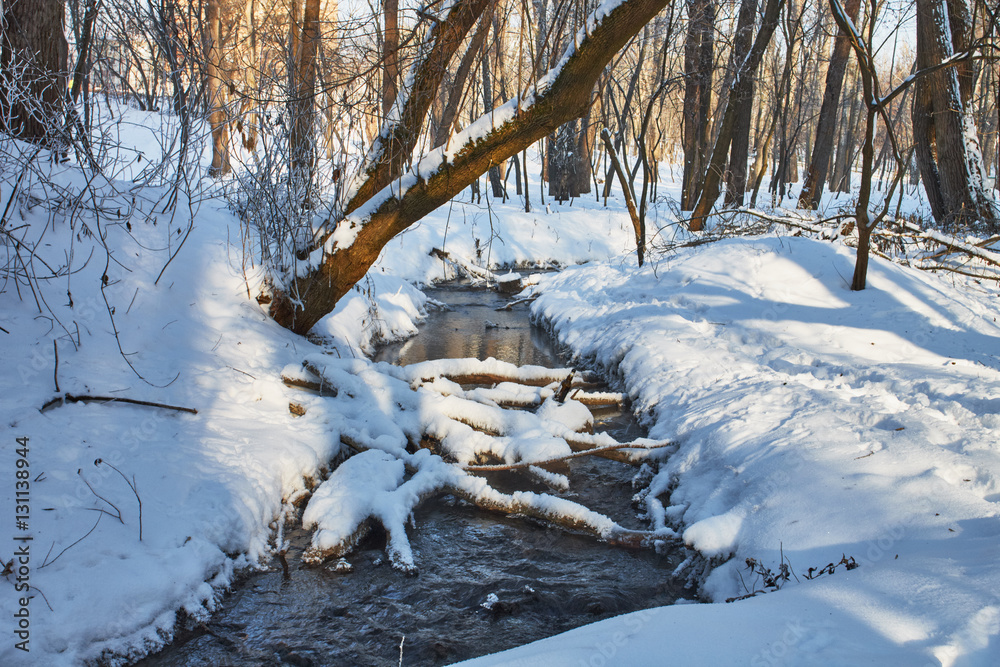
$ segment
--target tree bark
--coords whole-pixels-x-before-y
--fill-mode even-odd
[[[4,0],[0,22],[0,129],[18,138],[49,144],[61,134],[63,123],[62,119],[66,92],[68,47],[64,32],[65,4],[59,0]]]
[[[383,17],[384,21],[383,40],[383,81],[382,104],[383,117],[388,117],[397,96],[397,80],[399,76],[398,51],[399,45],[398,14],[398,0],[383,0]]]
[[[743,99],[738,100],[739,105],[734,123],[729,164],[726,181],[727,186],[725,202],[727,206],[743,206],[747,177],[747,165],[749,157],[750,134],[754,94],[754,82],[750,81]],[[748,56],[752,43],[753,29],[757,11],[757,0],[742,0],[737,25],[730,65],[731,70],[735,72],[739,65]]]
[[[972,93],[971,60],[950,68],[940,69],[917,80],[912,116],[917,160],[935,221],[950,228],[974,228],[980,225],[992,232],[997,227],[995,206],[983,183],[983,168],[974,121],[967,107]],[[917,0],[917,64],[920,69],[942,62],[966,48],[970,41],[971,21],[967,2],[963,0]]]
[[[289,280],[288,289],[273,291],[270,313],[278,323],[300,333],[307,333],[365,274],[389,240],[466,188],[498,160],[506,159],[544,137],[569,120],[584,116],[591,103],[591,92],[611,57],[667,4],[670,0],[627,0],[607,12],[578,43],[556,72],[517,101],[518,112],[497,120],[486,133],[460,135],[457,148],[430,168],[424,160],[413,160],[417,171],[399,182],[399,187],[384,190],[375,202],[370,200],[364,211],[338,221],[321,261],[304,275]],[[414,71],[414,89],[425,89],[434,77],[437,63],[431,54]],[[419,134],[424,113],[387,130],[394,136]],[[452,21],[459,20],[454,10],[438,27],[449,31]],[[482,7],[466,23],[470,27]],[[379,179],[374,169],[369,178]],[[488,122],[489,112],[482,120]]]
[[[207,0],[203,35],[205,59],[205,74],[206,90],[210,112],[209,119],[213,148],[212,162],[209,169],[209,176],[220,177],[230,172],[229,135],[226,108],[226,94],[220,66],[221,56],[220,40],[221,30],[221,22],[219,0]]]
[[[848,35],[839,28],[827,73],[824,96],[817,123],[816,138],[805,181],[798,202],[798,208],[813,210],[818,206],[822,195],[836,135],[836,122],[842,89],[850,51],[850,41]],[[845,7],[847,13],[852,22],[857,20],[861,0],[847,0]]]
[[[689,226],[690,231],[699,231],[703,229],[706,220],[719,196],[726,158],[730,148],[739,102],[746,94],[752,85],[752,77],[759,65],[776,27],[785,0],[768,0],[760,30],[748,55],[734,77],[719,133],[705,177],[704,185],[698,202],[694,209]]]
[[[708,150],[714,44],[715,8],[712,0],[687,0],[689,24],[685,47],[684,67],[685,71],[685,91],[683,109],[683,132],[682,143],[684,155],[684,167],[682,179],[681,209],[685,211],[693,209],[701,190],[700,186]]]
[[[296,30],[297,37],[293,56],[294,68],[293,75],[293,98],[289,104],[291,127],[289,143],[292,185],[302,206],[308,207],[312,196],[311,187],[316,153],[314,132],[315,116],[315,105],[316,58],[321,39],[319,27],[320,0],[305,0],[300,32]]]

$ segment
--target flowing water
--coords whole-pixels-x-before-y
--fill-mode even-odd
[[[208,623],[183,632],[164,651],[139,663],[143,665],[380,665],[441,665],[517,646],[617,614],[674,602],[685,593],[670,573],[680,561],[679,554],[624,550],[528,520],[487,513],[449,496],[426,502],[417,510],[409,534],[419,574],[412,577],[392,569],[384,556],[384,535],[373,535],[348,557],[354,571],[340,574],[331,567],[301,568],[299,557],[309,543],[310,534],[300,529],[292,532],[288,577],[280,570],[253,574],[237,585]],[[548,335],[529,324],[526,305],[496,312],[507,299],[492,292],[461,287],[429,289],[431,298],[449,304],[449,309],[432,315],[415,339],[384,349],[378,359],[402,364],[442,357],[493,357],[519,364],[562,365]],[[608,515],[626,527],[643,528],[631,505],[633,467],[593,457],[573,460],[562,472],[571,476],[571,491],[560,494]],[[599,417],[597,427],[624,441],[643,434],[629,414],[607,413]],[[490,479],[499,489],[547,491],[510,472]]]

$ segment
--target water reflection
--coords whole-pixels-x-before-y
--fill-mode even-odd
[[[425,323],[421,325],[419,335],[404,342],[384,347],[375,357],[376,360],[404,365],[430,359],[451,358],[470,358],[485,359],[491,357],[520,365],[530,364],[554,367],[562,365],[552,340],[544,331],[529,322],[525,305],[504,312],[496,309],[508,304],[508,299],[493,291],[465,286],[454,286],[426,290],[429,297],[449,305],[450,310],[432,312]]]

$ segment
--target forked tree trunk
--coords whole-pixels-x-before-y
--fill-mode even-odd
[[[434,143],[435,147],[443,145],[451,135],[459,109],[466,87],[466,83],[477,57],[482,49],[490,29],[490,23],[489,19],[494,5],[490,5],[480,20],[479,25],[469,44],[456,71],[438,129],[436,133]]]
[[[644,222],[639,218],[629,184],[618,158],[609,131],[605,128],[601,135],[614,171],[619,181],[634,230],[638,266],[642,267],[644,262],[645,238],[646,234]]]
[[[497,0],[457,0],[451,7],[446,20],[436,23],[427,38],[431,45],[423,61],[418,64],[421,72],[413,77],[413,82],[397,94],[405,94],[405,98],[396,102],[400,113],[385,124],[374,141],[376,148],[366,159],[360,182],[345,207],[344,215],[349,215],[400,176],[419,139],[427,113],[438,91],[452,57],[462,43],[467,33],[488,7],[492,7]]]

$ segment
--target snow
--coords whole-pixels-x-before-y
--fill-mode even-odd
[[[711,664],[857,664],[995,664],[1000,646],[1000,565],[996,558],[1000,535],[1000,453],[996,444],[1000,417],[1000,328],[995,321],[997,294],[956,287],[941,277],[878,260],[871,265],[868,290],[851,293],[847,281],[854,259],[849,249],[821,241],[799,238],[755,238],[715,242],[645,269],[606,263],[571,268],[542,282],[533,313],[581,356],[618,373],[650,420],[651,436],[677,441],[678,447],[661,465],[653,485],[671,489],[668,522],[682,525],[684,542],[718,563],[702,587],[716,605],[670,607],[616,618],[469,664],[654,664],[668,645],[672,660]],[[726,605],[723,600],[745,594],[753,576],[743,566],[752,557],[776,572],[783,557],[797,575],[780,590]],[[808,580],[805,570],[838,561],[844,555],[854,557],[861,566]]]
[[[16,438],[29,438],[30,530],[19,531],[9,509],[7,534],[31,536],[31,654],[14,648],[15,574],[0,597],[0,665],[64,665],[135,660],[173,638],[180,610],[194,620],[206,620],[239,570],[268,566],[295,503],[309,496],[305,520],[318,526],[319,547],[373,514],[390,529],[390,558],[419,565],[405,542],[410,509],[426,491],[447,484],[500,505],[568,514],[603,531],[617,530],[600,515],[545,494],[502,494],[429,452],[405,453],[409,438],[435,425],[430,408],[508,433],[487,446],[502,460],[536,462],[566,452],[556,435],[583,426],[587,411],[573,401],[556,406],[552,388],[501,384],[467,391],[438,375],[488,373],[510,380],[513,369],[499,361],[428,362],[399,370],[364,358],[379,342],[412,335],[427,303],[415,286],[445,277],[448,267],[427,253],[435,247],[500,268],[549,261],[569,269],[533,279],[534,315],[580,358],[616,379],[650,426],[650,438],[676,443],[649,455],[659,460],[640,499],[660,537],[678,536],[712,566],[704,578],[695,557],[675,574],[692,579],[712,604],[684,604],[634,612],[471,663],[480,665],[733,664],[996,664],[1000,649],[1000,452],[1000,368],[997,288],[958,276],[925,272],[873,257],[866,291],[849,291],[854,251],[835,242],[776,235],[728,239],[668,254],[651,251],[646,268],[635,267],[628,215],[619,204],[606,209],[590,198],[525,214],[521,202],[452,203],[391,242],[368,278],[311,332],[318,344],[277,327],[252,297],[264,276],[241,258],[239,221],[205,191],[173,215],[159,213],[160,190],[132,195],[123,181],[100,186],[135,211],[128,230],[118,221],[101,225],[114,261],[77,218],[25,205],[13,213],[22,239],[39,240],[37,258],[59,266],[72,246],[74,274],[36,284],[45,298],[41,315],[29,288],[8,274],[0,292],[3,506],[15,507]],[[744,566],[749,557],[774,571],[789,562],[795,575],[777,591],[726,604],[761,583]],[[441,420],[441,434],[460,463],[486,452],[472,427]],[[197,409],[197,414],[119,402],[44,404],[66,394],[123,397]],[[303,361],[324,373],[338,394],[327,398],[284,385],[280,377],[313,378]],[[534,420],[499,415],[498,402],[544,405]],[[81,190],[79,173],[41,160],[67,191]],[[127,111],[120,132],[144,136],[151,116]],[[852,556],[860,566],[807,580],[806,572]],[[371,448],[342,462],[341,435]],[[678,234],[667,214],[660,213],[658,243]],[[3,174],[1,195],[8,197],[16,174]],[[191,222],[190,239],[164,270]],[[23,187],[40,198],[46,194],[29,177]],[[9,540],[1,560],[9,561],[18,546]],[[920,210],[921,202],[907,196],[906,210]],[[839,206],[829,195],[821,211]]]

